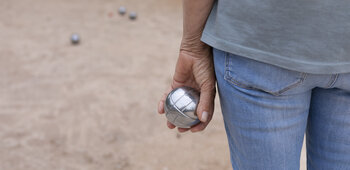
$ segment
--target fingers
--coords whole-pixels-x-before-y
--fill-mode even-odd
[[[202,131],[206,128],[208,124],[211,120],[213,115],[214,107],[214,102],[216,90],[215,92],[215,86],[203,86],[201,90],[200,99],[197,109],[197,115],[201,122],[198,124],[190,128],[191,132],[197,132]]]
[[[199,103],[197,109],[197,115],[199,118],[201,122],[206,123],[210,120],[213,114],[214,109],[214,105],[215,91],[215,86],[213,85],[204,85],[201,89],[201,91]]]
[[[191,129],[189,128],[178,128],[178,131],[181,133],[185,132]]]
[[[171,123],[168,121],[167,120],[167,125],[169,129],[174,129],[176,126]],[[181,133],[185,132],[191,129],[189,128],[178,128],[178,131]]]
[[[191,130],[190,128],[191,132],[193,132],[193,133],[202,131],[206,128],[212,117],[211,116],[209,120],[208,118],[208,121],[204,123],[202,122],[192,127],[191,126]]]
[[[158,104],[158,112],[159,114],[163,114],[164,112],[164,103],[168,94],[171,92],[172,88],[170,86],[167,91],[162,95],[161,99]]]
[[[174,129],[176,126],[171,123],[168,121],[167,120],[167,125],[169,129]]]

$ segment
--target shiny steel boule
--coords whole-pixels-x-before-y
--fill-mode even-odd
[[[77,44],[81,43],[80,42],[80,36],[77,34],[75,33],[71,35],[71,43],[76,45]]]
[[[199,95],[200,95],[198,91],[192,88],[188,87],[181,87],[173,90],[169,93],[164,104],[164,108],[166,115],[167,120],[176,126],[182,128],[189,128],[194,125],[199,123],[200,121],[197,116],[196,111],[199,100]]]
[[[124,6],[120,6],[122,7],[119,7],[118,11],[120,15],[124,15],[126,12],[126,8]]]
[[[137,13],[135,12],[130,12],[129,17],[131,20],[135,20],[137,17]]]

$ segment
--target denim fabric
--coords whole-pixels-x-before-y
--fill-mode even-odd
[[[300,156],[304,135],[306,131],[307,154],[307,166],[309,170],[350,170],[350,73],[338,74],[311,74],[289,70],[222,51],[213,49],[214,61],[221,106],[230,149],[232,166],[236,170],[299,170]]]

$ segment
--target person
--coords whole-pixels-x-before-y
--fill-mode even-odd
[[[195,132],[204,130],[212,118],[217,83],[223,117],[230,150],[232,168],[236,170],[292,170],[299,169],[301,149],[305,132],[307,151],[307,169],[312,170],[343,170],[350,169],[350,11],[350,1],[315,0],[311,1],[271,0],[183,0],[183,34],[178,58],[171,86],[159,102],[158,113],[164,113],[163,105],[166,96],[171,89],[182,86],[188,86],[198,89],[201,93],[197,111],[201,123],[188,129],[178,128],[180,132],[190,131]],[[168,122],[168,127],[172,129],[176,127]]]

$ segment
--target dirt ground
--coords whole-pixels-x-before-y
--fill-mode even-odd
[[[166,127],[165,118],[156,113],[158,100],[170,81],[175,64],[181,35],[182,21],[181,1],[176,0],[46,0],[0,0],[0,170],[202,170],[231,169],[228,148],[218,100],[216,104],[215,115],[211,123],[204,132],[194,134],[190,133],[180,134]],[[129,10],[138,12],[138,20],[132,21],[126,16],[117,15],[117,9],[123,5]],[[81,37],[81,44],[74,46],[70,44],[70,35],[77,32]],[[302,161],[302,170],[306,164]],[[305,162],[305,155],[301,158]]]

